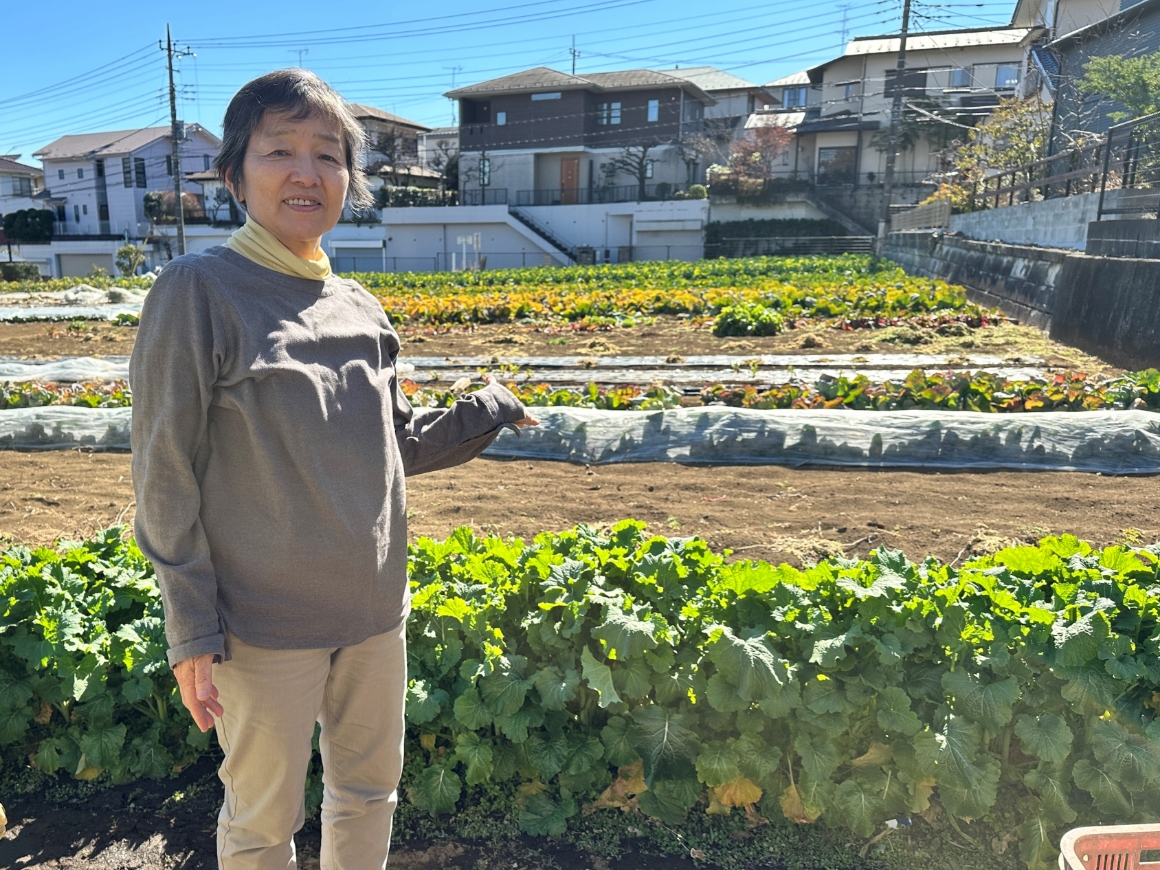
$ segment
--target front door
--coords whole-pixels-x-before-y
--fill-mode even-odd
[[[560,200],[562,204],[576,204],[578,195],[579,183],[579,157],[566,157],[561,159],[560,181],[561,193]]]

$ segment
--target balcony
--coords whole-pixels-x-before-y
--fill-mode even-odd
[[[494,205],[508,205],[508,190],[504,188],[489,188],[462,190],[460,197],[460,205],[465,206]]]

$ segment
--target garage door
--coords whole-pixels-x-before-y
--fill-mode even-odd
[[[62,277],[83,277],[87,274],[96,266],[103,268],[111,275],[117,274],[114,268],[114,258],[112,254],[105,253],[97,254],[59,254],[59,258]]]

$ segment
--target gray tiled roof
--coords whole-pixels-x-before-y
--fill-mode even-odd
[[[696,85],[706,92],[729,90],[742,90],[753,89],[758,87],[750,82],[739,77],[711,66],[666,69],[658,71],[664,74],[684,79]]]
[[[539,67],[450,91],[445,96],[454,98],[549,90],[584,90],[607,91],[649,87],[680,86],[689,87],[710,104],[714,101],[698,85],[683,78],[647,69],[626,70],[603,73],[588,73],[582,76],[571,75],[545,67]]]
[[[54,160],[87,157],[98,157],[132,152],[170,134],[170,126],[162,126],[132,130],[102,132],[62,136],[32,154],[44,160]],[[196,130],[203,133],[216,141],[216,137],[208,131],[196,124],[186,124],[187,133]]]
[[[373,119],[412,127],[422,132],[426,132],[430,129],[425,125],[365,104],[353,103],[349,105],[354,111],[357,119]]]
[[[31,175],[41,175],[43,171],[38,168],[23,164],[7,156],[0,156],[0,174]]]

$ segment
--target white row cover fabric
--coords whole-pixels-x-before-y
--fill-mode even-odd
[[[0,322],[17,322],[92,320],[113,320],[121,314],[127,314],[140,317],[142,303],[88,306],[68,306],[0,307]]]
[[[140,304],[148,293],[148,289],[129,288],[117,286],[101,289],[83,283],[67,290],[44,292],[21,292],[0,294],[0,303],[16,305],[44,305],[85,306],[134,303]],[[152,272],[145,277],[156,277]]]
[[[0,382],[20,382],[37,381],[67,383],[121,379],[128,379],[129,356],[111,356],[98,358],[90,357],[66,357],[48,360],[31,360],[0,356]],[[397,369],[400,374],[411,374],[415,368],[407,363],[399,363]]]
[[[701,386],[718,384],[768,386],[780,385],[803,380],[810,384],[824,376],[832,378],[865,376],[871,383],[891,382],[897,384],[902,382],[912,373],[911,369],[830,368],[797,370],[787,369],[767,369],[753,372],[748,369],[699,369],[677,368],[653,369],[591,369],[583,367],[571,369],[563,368],[535,369],[510,376],[500,376],[501,381],[527,384],[584,385],[591,383],[602,385],[644,385],[656,383],[691,386]],[[427,370],[416,364],[411,380],[424,385],[448,384],[461,377],[476,378],[476,370],[470,368]],[[1007,368],[988,368],[987,371],[1014,381],[1046,378],[1046,372],[1040,368],[1011,367]]]
[[[694,408],[647,412],[611,411],[543,407],[534,409],[542,424],[517,434],[505,430],[483,455],[495,457],[554,460],[588,464],[665,461],[693,464],[886,467],[890,468],[1052,470],[1129,474],[1160,473],[1160,414],[1139,411],[1057,412],[998,414],[926,411],[760,411],[720,407]],[[128,450],[131,409],[95,409],[51,407],[0,411],[0,449],[57,449],[81,446],[117,450]]]
[[[1042,368],[1048,364],[1042,358],[1003,357],[984,354],[915,354],[911,353],[821,354],[783,354],[651,356],[574,355],[568,356],[511,356],[499,352],[490,356],[443,357],[406,355],[418,369],[473,368],[501,363],[534,368],[667,368],[671,367],[720,368],[736,366],[746,370],[753,362],[764,368],[825,369],[839,368],[900,369],[967,370],[1008,368],[1020,366]]]

